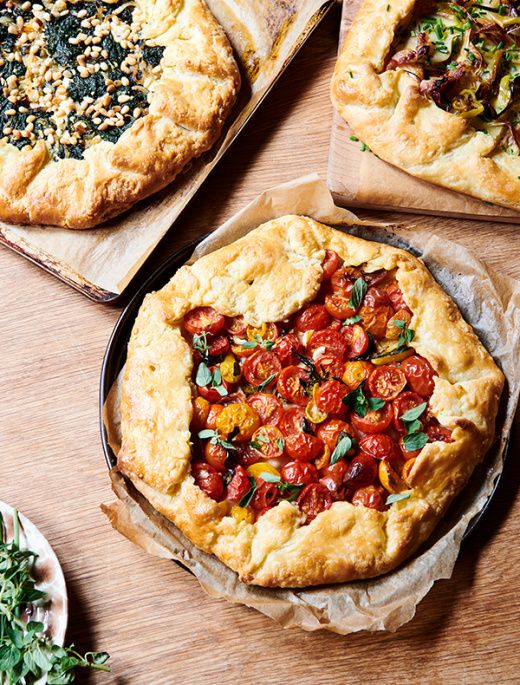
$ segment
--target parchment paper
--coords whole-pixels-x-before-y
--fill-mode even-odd
[[[174,525],[152,509],[151,505],[114,469],[111,473],[114,492],[120,500],[103,508],[117,530],[151,554],[179,560],[190,569],[208,594],[253,607],[287,627],[298,626],[306,630],[326,629],[343,634],[361,630],[395,630],[414,616],[416,606],[437,579],[450,578],[468,524],[484,505],[502,468],[503,455],[518,399],[520,384],[520,369],[517,363],[520,347],[520,283],[492,271],[462,246],[433,234],[365,224],[348,211],[335,206],[326,185],[314,175],[267,190],[198,246],[194,256],[198,257],[238,238],[262,222],[287,213],[305,214],[358,236],[408,248],[423,259],[436,279],[458,304],[464,316],[503,370],[508,380],[497,426],[497,440],[486,460],[475,472],[469,484],[453,505],[434,534],[416,556],[391,573],[377,579],[295,591],[257,588],[239,582],[235,573],[215,558],[195,548]],[[104,417],[110,443],[116,455],[120,444],[119,383],[115,383],[107,399]],[[442,232],[442,221],[432,226]]]
[[[328,185],[337,203],[361,207],[376,207],[380,209],[391,209],[428,214],[454,216],[486,220],[496,220],[520,224],[520,213],[513,210],[488,203],[457,192],[446,189],[414,177],[380,159],[369,151],[362,151],[360,142],[349,140],[352,133],[347,124],[338,114],[334,113],[329,156]],[[357,13],[362,0],[344,0],[340,38],[341,43]]]
[[[238,100],[222,137],[210,151],[197,160],[167,188],[135,206],[132,210],[94,229],[74,231],[55,227],[13,225],[0,222],[0,241],[35,261],[95,299],[109,299],[109,295],[121,293],[224,153],[247,120],[321,17],[320,8],[330,4],[331,0],[219,0],[205,0],[225,30],[235,50],[235,55],[240,65],[243,83]]]

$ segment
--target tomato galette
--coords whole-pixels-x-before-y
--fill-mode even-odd
[[[489,202],[520,209],[520,64],[519,9],[515,2],[460,0],[453,2],[430,0],[364,0],[341,50],[332,84],[332,97],[338,111],[359,138],[378,156],[415,176]]]
[[[365,241],[300,216],[286,216],[261,226],[243,238],[180,269],[164,289],[146,296],[132,332],[122,390],[122,445],[117,464],[156,509],[173,521],[198,547],[217,556],[246,582],[267,586],[302,586],[370,577],[391,570],[423,542],[491,444],[503,376],[455,306],[419,260],[404,251],[383,244]]]
[[[115,215],[171,182],[187,163],[213,145],[234,102],[241,78],[226,37],[202,0],[60,0],[56,2],[9,0],[0,4],[0,20],[0,219],[11,222],[53,224],[73,228],[89,228]]]

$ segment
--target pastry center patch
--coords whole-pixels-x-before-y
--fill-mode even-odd
[[[148,111],[148,93],[151,84],[160,77],[163,47],[150,44],[142,39],[142,22],[134,2],[121,0],[111,3],[98,0],[82,2],[15,2],[9,0],[0,4],[0,121],[4,142],[14,145],[20,149],[44,141],[53,159],[73,158],[81,159],[89,146],[104,140],[115,143],[125,130]]]

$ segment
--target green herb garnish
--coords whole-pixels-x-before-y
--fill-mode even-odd
[[[204,429],[199,432],[197,436],[201,439],[209,439],[210,443],[222,446],[227,450],[237,450],[236,446],[230,442],[222,438],[216,430],[208,429]]]
[[[408,491],[409,492],[396,493],[390,494],[387,498],[385,504],[388,505],[392,504],[395,502],[401,501],[410,498],[412,493]]]
[[[393,319],[392,321],[395,326],[401,331],[397,343],[397,348],[406,347],[413,341],[416,332],[412,329],[410,329],[405,321],[400,319]]]
[[[351,308],[358,309],[362,303],[368,288],[368,286],[364,279],[360,277],[354,283],[348,303]]]
[[[348,452],[352,447],[353,443],[351,438],[347,434],[343,432],[340,432],[336,446],[330,457],[330,465],[332,465],[339,461],[341,458],[345,457]]]

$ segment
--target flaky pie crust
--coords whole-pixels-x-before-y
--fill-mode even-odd
[[[520,158],[509,154],[498,145],[492,130],[487,133],[476,130],[468,120],[443,110],[419,92],[419,80],[405,69],[384,70],[398,27],[407,24],[414,10],[415,0],[364,0],[342,46],[335,69],[331,86],[332,101],[336,109],[352,130],[378,157],[415,176],[441,186],[493,203],[520,210]]]
[[[20,150],[7,142],[0,142],[0,220],[27,224],[42,223],[77,229],[90,228],[124,211],[137,202],[169,184],[191,160],[211,148],[218,138],[225,120],[234,104],[240,84],[239,71],[227,38],[203,0],[136,0],[136,6],[144,18],[143,37],[165,47],[160,78],[151,85],[148,113],[135,121],[115,143],[102,141],[87,148],[83,159],[66,159],[53,161],[44,142],[40,140],[32,147],[27,146]]]
[[[286,216],[266,223],[235,242],[181,268],[163,289],[145,296],[130,339],[122,392],[122,446],[117,460],[120,469],[157,510],[174,522],[200,549],[212,553],[238,573],[242,581],[263,586],[305,586],[371,577],[390,571],[411,554],[426,539],[456,494],[460,491],[492,442],[503,376],[457,308],[418,259],[403,250],[354,237],[302,216]],[[322,512],[307,526],[296,505],[284,500],[252,524],[227,516],[225,505],[213,501],[195,485],[190,469],[191,376],[193,364],[189,345],[180,333],[183,316],[195,306],[211,306],[227,316],[243,315],[249,324],[283,320],[315,296],[319,288],[325,249],[333,249],[350,265],[366,264],[368,270],[396,269],[396,277],[408,306],[413,310],[414,348],[432,364],[438,375],[430,402],[431,412],[452,431],[453,443],[437,442],[426,444],[411,471],[412,498],[395,503],[385,513],[342,501]]]

